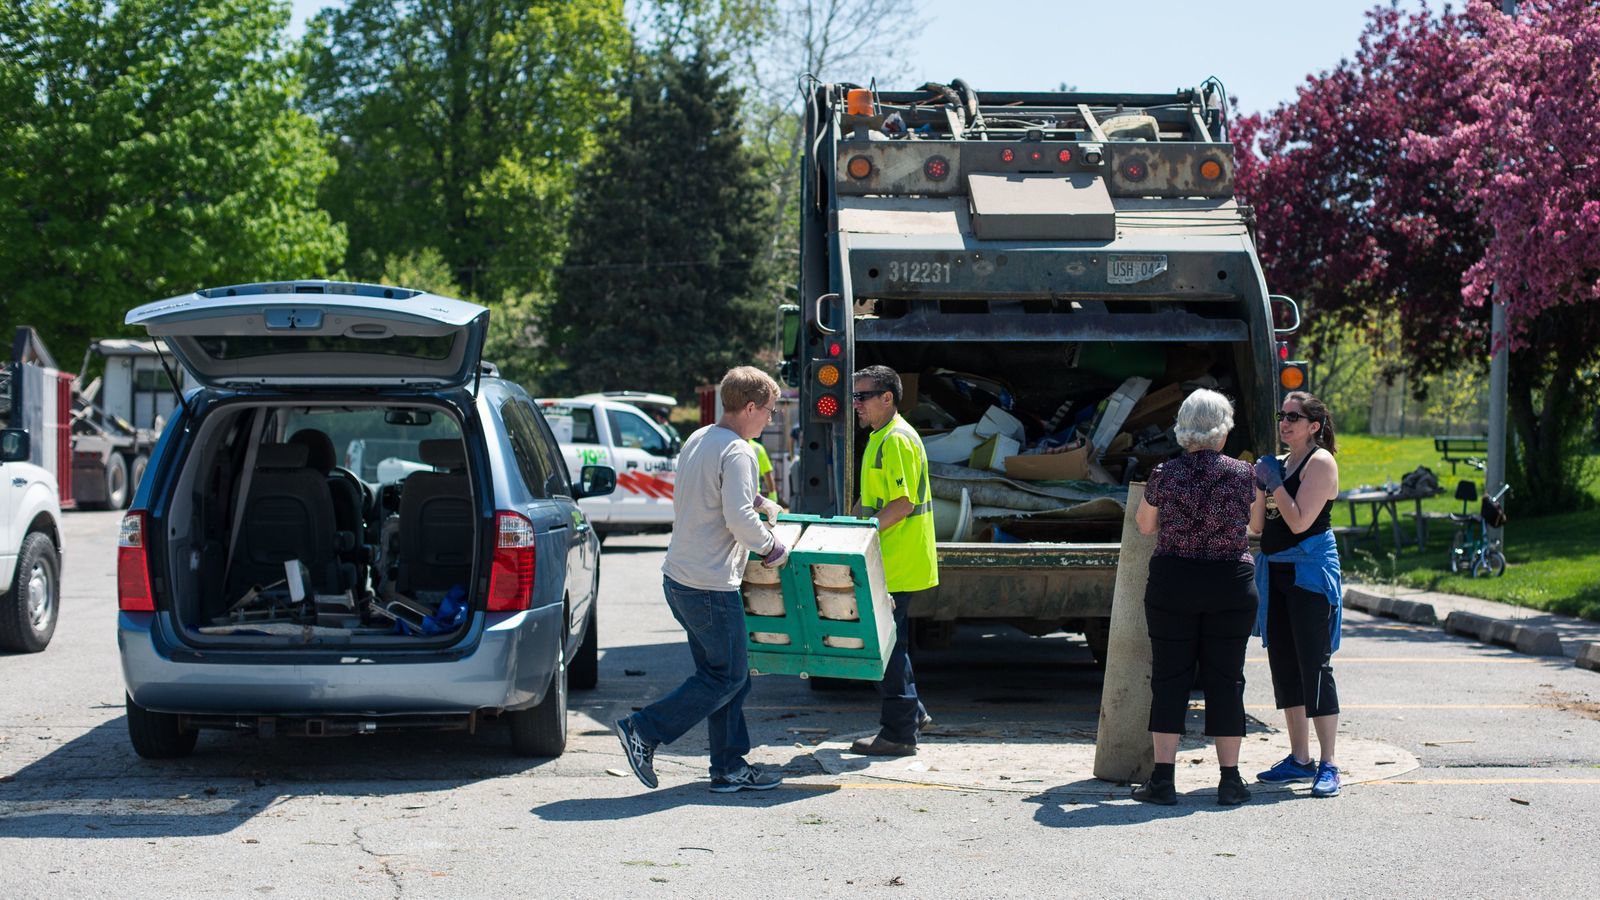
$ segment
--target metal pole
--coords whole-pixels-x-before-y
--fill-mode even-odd
[[[1491,496],[1504,484],[1507,441],[1508,352],[1505,343],[1505,306],[1497,291],[1493,293],[1492,313],[1489,433],[1485,478],[1485,490]],[[1502,528],[1489,529],[1489,540],[1503,540]]]
[[[1507,407],[1509,353],[1506,345],[1505,304],[1496,284],[1492,289],[1491,358],[1488,449],[1485,476],[1485,488],[1487,495],[1494,495],[1505,482]],[[1502,0],[1501,7],[1503,13],[1515,17],[1517,10],[1517,0]],[[1503,541],[1503,529],[1491,528],[1487,535],[1490,541]]]

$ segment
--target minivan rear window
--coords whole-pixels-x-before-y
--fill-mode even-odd
[[[376,339],[353,338],[343,335],[302,335],[273,334],[236,336],[197,336],[192,340],[210,357],[217,360],[234,360],[275,355],[317,353],[340,353],[397,356],[431,360],[443,360],[449,357],[457,336],[453,334],[437,336],[397,335]]]

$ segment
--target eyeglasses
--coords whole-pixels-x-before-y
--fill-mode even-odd
[[[869,399],[891,392],[891,391],[885,389],[866,391],[855,391],[851,392],[851,397],[854,402],[864,402]]]
[[[762,406],[757,408],[767,413],[769,419],[775,415],[775,406]]]
[[[1298,412],[1280,412],[1276,413],[1277,421],[1284,422],[1288,422],[1292,424],[1302,421],[1316,421],[1311,417]]]

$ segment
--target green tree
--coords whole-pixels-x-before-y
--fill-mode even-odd
[[[627,116],[605,136],[596,166],[579,181],[571,238],[545,329],[563,366],[554,383],[564,390],[661,389],[688,396],[696,385],[717,380],[729,366],[751,363],[758,348],[768,344],[772,299],[765,294],[760,262],[768,236],[765,221],[767,199],[754,153],[746,146],[741,126],[741,98],[719,57],[700,44],[686,59],[669,53],[652,55],[629,89]]]
[[[0,304],[9,323],[38,325],[61,360],[76,360],[90,338],[118,331],[127,307],[210,284],[325,276],[344,251],[343,233],[315,204],[316,188],[335,168],[311,121],[292,107],[300,87],[282,44],[289,5],[273,0],[196,0],[180,4],[157,0],[20,0],[0,8],[0,247]]]
[[[347,268],[359,277],[375,277],[387,259],[436,248],[469,296],[498,300],[506,293],[545,289],[560,257],[573,177],[587,164],[599,132],[620,107],[614,83],[631,47],[620,0],[351,0],[344,8],[324,10],[309,23],[303,53],[309,87],[304,105],[323,126],[341,169],[324,187],[321,201],[350,232]]]

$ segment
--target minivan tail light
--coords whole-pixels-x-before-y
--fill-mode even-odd
[[[128,512],[122,521],[118,540],[117,571],[118,609],[124,611],[153,612],[155,608],[149,574],[146,537],[148,514],[144,511]]]
[[[531,608],[536,567],[535,529],[529,519],[517,513],[503,510],[497,512],[497,541],[492,558],[489,589],[486,607],[488,611],[516,611]]]

